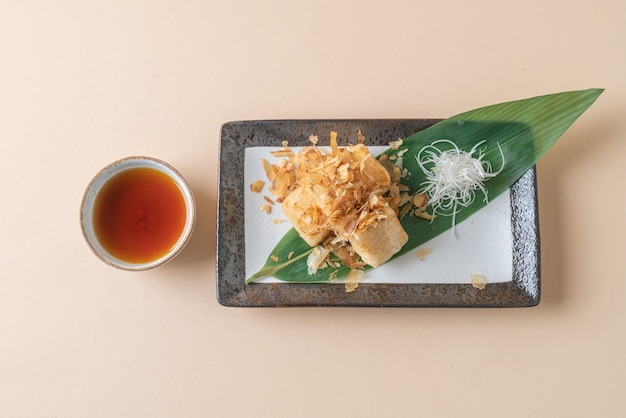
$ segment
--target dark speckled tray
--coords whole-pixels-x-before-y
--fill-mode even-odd
[[[511,189],[511,198],[513,238],[513,278],[511,282],[489,284],[483,291],[466,284],[372,284],[362,283],[354,293],[346,293],[343,284],[322,284],[258,283],[245,285],[245,248],[244,215],[244,151],[247,146],[281,146],[282,140],[288,140],[291,146],[308,145],[309,135],[336,130],[341,138],[350,138],[350,142],[355,143],[357,129],[361,129],[370,145],[386,145],[391,140],[405,137],[439,122],[433,119],[413,119],[409,120],[294,120],[229,122],[222,126],[220,147],[217,234],[217,298],[221,305],[239,307],[323,306],[396,307],[525,307],[538,305],[540,296],[540,248],[535,169],[529,170]],[[320,135],[320,146],[324,140]]]

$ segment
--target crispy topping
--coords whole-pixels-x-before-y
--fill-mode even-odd
[[[435,215],[422,211],[414,211],[415,216],[416,216],[419,218],[431,221],[435,218]]]
[[[353,292],[357,289],[360,282],[363,278],[365,274],[363,270],[355,269],[351,269],[349,273],[347,274],[345,284],[345,291],[349,293]]]
[[[326,267],[326,259],[330,252],[330,251],[322,246],[316,246],[310,254],[307,260],[308,272],[309,275],[314,275],[320,269]]]
[[[401,138],[396,141],[393,141],[389,142],[389,147],[393,150],[398,150],[401,145],[403,145],[403,141]]]
[[[425,213],[426,196],[410,194],[408,186],[401,184],[401,180],[411,174],[402,167],[402,157],[407,150],[399,150],[390,156],[384,155],[378,160],[374,158],[364,144],[365,138],[359,129],[357,133],[358,143],[339,147],[337,132],[330,132],[329,150],[317,147],[318,137],[311,134],[309,140],[312,144],[295,153],[283,141],[283,149],[272,154],[281,158],[274,164],[261,160],[269,182],[268,188],[299,234],[314,250],[308,258],[309,274],[315,274],[318,270],[327,266],[347,266],[354,270],[362,269],[367,264],[362,260],[369,260],[377,265],[387,260],[404,245],[408,237],[397,218]],[[372,232],[381,222],[391,218],[396,220],[392,222],[385,222],[380,231]],[[399,147],[403,144],[400,140],[393,143]],[[275,201],[266,199],[269,204]]]
[[[263,213],[268,214],[271,212],[271,208],[269,204],[267,202],[260,207],[260,209]]]
[[[294,155],[288,145],[288,141],[284,141],[282,142],[283,148],[282,150],[274,151],[270,152],[270,154],[276,157],[288,157]]]
[[[258,180],[250,184],[250,188],[252,192],[259,193],[263,188],[265,184],[265,182],[261,180]]]
[[[365,136],[362,133],[360,129],[357,129],[357,143],[360,144],[364,144],[366,140]]]
[[[426,257],[432,253],[432,249],[430,248],[424,247],[426,248],[421,248],[416,251],[418,257],[420,261],[424,261]]]
[[[413,205],[416,207],[421,208],[425,208],[427,204],[427,198],[425,194],[418,194],[414,195],[413,200]]]
[[[315,237],[311,245],[319,244],[329,233],[348,241],[352,234],[373,224],[381,218],[382,208],[389,205],[388,200],[381,196],[388,190],[390,183],[390,175],[371,155],[365,145],[359,144],[340,148],[337,141],[337,134],[331,131],[330,140],[331,153],[327,153],[315,146],[305,147],[300,153],[294,154],[274,165],[264,164],[265,170],[271,182],[269,189],[283,206],[287,214],[293,213],[298,215],[289,218],[302,235]],[[313,136],[309,138],[313,143],[317,141]]]
[[[485,276],[481,274],[475,274],[471,275],[472,286],[480,290],[484,290],[488,282]]]

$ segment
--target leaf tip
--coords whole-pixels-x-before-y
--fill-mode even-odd
[[[259,271],[248,278],[244,280],[246,281],[244,282],[246,285],[254,282],[258,279],[262,277],[261,271]]]
[[[594,98],[596,98],[600,96],[605,90],[605,88],[592,88],[587,91],[594,93],[593,94]]]

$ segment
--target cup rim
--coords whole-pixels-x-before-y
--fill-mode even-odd
[[[127,271],[146,271],[165,264],[179,254],[189,241],[195,226],[196,218],[195,199],[189,185],[180,172],[168,163],[158,158],[139,155],[135,155],[118,159],[105,166],[91,179],[83,194],[80,207],[80,219],[82,235],[91,251],[104,263],[115,268]],[[120,260],[107,252],[100,244],[93,229],[92,217],[93,213],[93,205],[102,186],[114,176],[130,168],[148,167],[157,169],[170,177],[181,188],[187,211],[187,215],[182,233],[170,251],[158,258],[144,263],[131,263]]]

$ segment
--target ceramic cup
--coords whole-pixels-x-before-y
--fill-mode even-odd
[[[142,156],[132,156],[117,161],[104,168],[92,179],[85,192],[82,200],[80,218],[82,231],[85,239],[90,248],[97,257],[108,265],[125,270],[136,271],[147,270],[162,265],[176,256],[184,247],[189,240],[195,224],[195,204],[191,190],[182,176],[170,165],[163,161],[154,158]],[[113,255],[105,249],[94,228],[94,210],[98,196],[104,185],[115,176],[127,170],[136,168],[150,168],[163,173],[173,181],[179,188],[185,204],[186,213],[182,230],[175,243],[166,253],[148,261],[136,262],[126,261]]]

